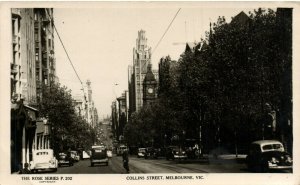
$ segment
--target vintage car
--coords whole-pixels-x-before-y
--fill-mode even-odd
[[[67,165],[68,166],[73,166],[74,162],[74,159],[69,155],[65,153],[59,153],[58,161],[58,165],[61,166]]]
[[[145,151],[145,159],[151,158],[156,159],[160,156],[163,156],[161,155],[162,153],[160,148],[147,147]]]
[[[98,164],[105,163],[107,167],[108,165],[108,161],[107,150],[105,146],[101,145],[97,146],[92,146],[90,159],[91,165],[92,166],[94,166],[94,164]]]
[[[264,172],[268,172],[272,170],[292,170],[293,161],[291,156],[286,152],[285,153],[284,148],[281,142],[274,140],[259,140],[261,141],[256,141],[251,144],[249,152],[246,158],[246,162],[249,170],[253,171]]]
[[[112,156],[112,150],[107,150],[107,155],[110,159]]]
[[[172,160],[177,159],[187,159],[187,155],[185,151],[182,147],[176,146],[169,146],[168,148],[167,146],[166,153],[166,158],[167,160],[172,159]]]
[[[57,159],[55,157],[52,149],[39,149],[41,150],[37,150],[33,151],[32,156],[33,161],[30,161],[30,168],[32,172],[36,172],[40,170],[46,170],[57,171],[58,163]]]
[[[117,149],[117,156],[121,156],[125,150],[128,150],[128,147],[125,145],[120,145]]]
[[[137,158],[138,156],[138,158],[143,157],[145,157],[146,148],[138,148]]]
[[[80,157],[77,151],[71,151],[69,152],[72,159],[76,162],[80,161]]]
[[[82,151],[82,159],[84,160],[85,159],[89,159],[90,157],[89,151]]]

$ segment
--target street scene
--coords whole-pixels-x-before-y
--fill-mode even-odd
[[[143,3],[133,7],[129,2],[128,7],[115,5],[93,8],[11,8],[11,30],[12,34],[10,72],[10,154],[11,174],[132,174],[155,173],[293,173],[293,110],[292,56],[293,8],[277,7],[229,8],[222,10],[214,8],[204,8],[196,3],[191,6],[175,6],[172,2],[168,8],[146,8]]]

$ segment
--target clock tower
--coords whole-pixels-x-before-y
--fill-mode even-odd
[[[147,72],[143,82],[143,105],[149,105],[153,103],[157,97],[157,82],[152,71],[152,67],[150,62],[147,67]]]

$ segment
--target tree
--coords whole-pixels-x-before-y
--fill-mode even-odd
[[[44,85],[42,88],[42,98],[40,104],[39,103],[40,116],[48,119],[48,121],[51,125],[51,146],[54,150],[57,155],[59,151],[66,150],[70,148],[75,149],[82,146],[90,146],[94,143],[95,134],[93,129],[85,120],[75,113],[75,109],[73,105],[73,100],[71,95],[71,91],[65,87],[61,87],[60,84],[51,84],[51,86]]]

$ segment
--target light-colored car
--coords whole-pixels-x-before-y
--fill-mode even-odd
[[[138,151],[137,156],[138,158],[143,157],[144,157],[146,152],[146,148],[139,148]]]
[[[107,155],[110,159],[112,156],[112,151],[111,150],[107,150]]]
[[[89,159],[90,158],[90,154],[86,151],[82,151],[82,159]]]
[[[30,169],[34,172],[41,170],[48,170],[57,171],[58,164],[58,160],[55,157],[52,149],[40,149],[42,150],[37,150],[33,151],[32,157],[33,159],[34,160],[30,161]]]
[[[249,170],[253,171],[266,172],[273,170],[288,170],[292,171],[293,162],[292,158],[289,154],[284,151],[284,148],[282,143],[276,140],[259,140],[261,141],[256,141],[251,144],[250,147],[249,153],[246,158],[246,162],[249,169]]]
[[[80,161],[80,156],[79,156],[77,151],[70,151],[70,155],[73,160],[77,162]]]

